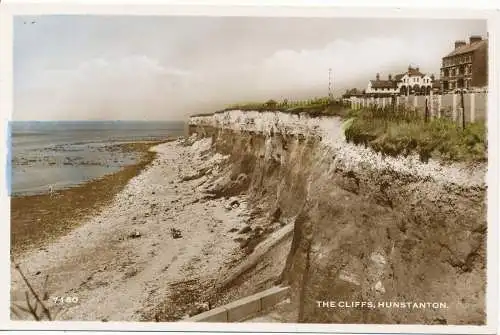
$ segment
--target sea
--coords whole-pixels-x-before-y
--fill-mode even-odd
[[[146,140],[163,140],[184,135],[185,122],[147,121],[56,121],[10,121],[9,126],[8,151],[7,182],[11,196],[17,196],[47,193],[50,188],[56,190],[74,186],[93,179],[118,171],[123,167],[135,163],[138,158],[138,153],[127,153],[115,149],[117,144]]]

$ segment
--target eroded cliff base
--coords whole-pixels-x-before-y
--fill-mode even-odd
[[[434,179],[431,173],[409,174],[410,168],[400,169],[376,166],[369,161],[354,164],[334,146],[326,145],[324,136],[238,130],[195,124],[189,130],[194,139],[212,138],[212,153],[227,156],[226,174],[208,183],[205,191],[213,197],[244,195],[254,216],[251,226],[253,233],[242,244],[249,256],[221,278],[217,298],[217,305],[245,296],[278,283],[292,286],[291,309],[285,322],[337,323],[422,324],[485,324],[486,242],[486,188],[484,183],[473,181],[465,175],[450,175],[448,180],[445,166]],[[403,303],[440,303],[440,308],[388,307],[392,302]],[[345,307],[354,302],[372,302],[376,307]],[[344,302],[343,307],[326,306],[325,302]],[[451,166],[448,171],[462,173]],[[267,247],[264,243],[275,238]]]

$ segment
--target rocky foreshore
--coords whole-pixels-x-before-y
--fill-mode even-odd
[[[19,256],[16,261],[32,286],[42,294],[46,293],[47,298],[45,302],[59,320],[124,320],[173,321],[192,313],[192,309],[203,305],[219,276],[221,267],[237,263],[245,250],[241,247],[253,230],[247,226],[248,214],[245,198],[237,197],[212,199],[210,191],[217,188],[217,184],[203,185],[210,177],[215,178],[226,157],[206,153],[212,144],[209,138],[196,142],[181,139],[176,141],[158,145],[152,149],[157,153],[156,158],[115,197],[111,204],[66,235],[43,247],[34,249]],[[28,289],[17,271],[12,267],[11,297],[13,304],[25,305],[25,293]],[[14,319],[31,319],[28,314],[21,312],[20,316],[12,315]],[[48,275],[47,285],[44,289],[44,281]]]

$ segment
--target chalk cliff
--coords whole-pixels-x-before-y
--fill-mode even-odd
[[[245,194],[253,208],[267,218],[261,225],[262,231],[249,251],[250,257],[256,245],[287,225],[293,232],[285,252],[273,256],[274,249],[269,249],[267,257],[283,264],[283,271],[272,280],[290,285],[298,322],[325,323],[485,324],[486,248],[486,164],[472,168],[459,164],[445,165],[433,160],[423,164],[417,156],[403,157],[385,157],[370,149],[345,142],[342,119],[334,117],[312,117],[275,112],[256,112],[228,111],[204,116],[194,116],[189,119],[189,134],[198,139],[208,137],[212,139],[212,153],[228,156],[225,177],[212,181],[206,191],[214,197],[226,197]],[[446,303],[446,308],[433,309],[367,308],[328,308],[318,306],[317,301],[428,302]],[[250,276],[243,274],[236,286],[244,287]],[[253,268],[246,266],[246,273],[258,271],[258,260]]]

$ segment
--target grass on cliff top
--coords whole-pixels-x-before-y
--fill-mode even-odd
[[[383,109],[370,108],[350,112],[348,125],[345,130],[346,141],[356,144],[362,144],[386,155],[393,156],[407,156],[413,153],[418,153],[422,161],[427,162],[430,157],[447,162],[483,162],[487,160],[486,126],[484,122],[467,123],[465,130],[446,118],[425,120],[422,112],[405,110],[392,111],[392,109]]]
[[[390,106],[384,109],[375,107],[364,108],[359,110],[351,110],[340,101],[330,101],[328,97],[299,101],[290,101],[284,100],[280,102],[273,100],[232,105],[215,113],[234,110],[251,111],[276,111],[294,114],[306,114],[311,117],[330,116],[337,116],[347,120],[344,130],[347,141],[369,147],[376,151],[389,156],[407,156],[414,153],[418,154],[423,162],[427,162],[430,157],[447,162],[483,162],[487,160],[486,126],[484,122],[469,123],[464,130],[447,118],[431,119],[426,122],[422,111],[406,109],[400,105],[396,110]],[[214,115],[212,114],[200,114],[196,116]]]
[[[312,117],[327,116],[343,116],[342,113],[345,108],[341,102],[331,102],[329,98],[322,97],[307,100],[293,101],[284,100],[280,102],[273,100],[269,100],[266,102],[253,102],[234,104],[216,112],[215,113],[221,113],[234,110],[264,112],[273,111],[299,115],[304,113]],[[199,114],[192,115],[193,117],[200,116],[209,116],[215,114],[213,113],[205,113]]]

